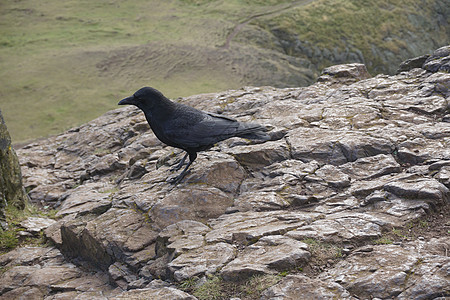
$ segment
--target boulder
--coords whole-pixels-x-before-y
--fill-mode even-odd
[[[230,262],[222,269],[220,273],[223,278],[228,281],[242,281],[249,278],[254,275],[269,274],[297,268],[306,264],[310,257],[310,254],[307,250],[308,248],[306,244],[284,236],[278,235],[271,235],[260,238],[256,243],[250,245],[237,255],[235,259]]]
[[[425,61],[423,65],[423,68],[429,71],[433,72],[442,71],[446,72],[450,72],[450,46],[444,46],[434,51]]]
[[[28,197],[22,183],[22,174],[17,155],[12,146],[11,139],[1,112],[0,110],[0,225],[1,229],[6,229],[7,227],[6,219],[4,214],[4,210],[7,205],[13,206],[19,209],[23,209],[28,199]]]
[[[211,245],[207,245],[186,252],[177,257],[168,264],[169,271],[177,282],[197,276],[213,274],[229,262],[235,257],[235,247],[226,243],[216,243]]]
[[[74,298],[79,297],[83,298],[107,297],[114,294],[114,289],[110,284],[108,277],[103,273],[86,271],[67,261],[58,249],[51,247],[22,247],[14,250],[4,255],[0,256],[0,265],[4,271],[0,276],[0,299],[41,299],[48,297],[52,294],[57,294],[64,299],[65,297]]]
[[[317,80],[319,82],[329,81],[334,82],[350,83],[369,78],[372,76],[368,72],[365,65],[357,63],[352,64],[336,65],[324,69],[321,74]]]

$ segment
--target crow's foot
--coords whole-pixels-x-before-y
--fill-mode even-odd
[[[188,156],[188,153],[186,153],[183,157],[179,163],[170,169],[171,172],[177,171],[184,165],[185,161]]]

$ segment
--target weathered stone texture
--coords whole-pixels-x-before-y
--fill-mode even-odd
[[[30,144],[17,151],[22,163],[24,180],[33,202],[56,208],[61,219],[45,228],[45,233],[60,249],[39,250],[34,254],[25,248],[0,256],[0,265],[8,267],[0,276],[3,297],[27,297],[32,293],[46,299],[72,298],[149,299],[196,299],[173,285],[195,277],[217,275],[227,281],[242,283],[254,275],[291,273],[275,285],[263,292],[263,299],[362,299],[375,298],[424,299],[448,296],[448,255],[442,249],[449,247],[446,237],[429,237],[392,244],[382,238],[394,229],[404,229],[423,217],[433,217],[436,211],[441,227],[449,224],[448,209],[450,194],[450,115],[448,94],[450,77],[445,71],[448,55],[445,49],[427,59],[423,68],[408,68],[395,76],[379,75],[371,78],[361,64],[341,65],[328,68],[317,83],[308,87],[283,89],[245,87],[239,90],[184,98],[179,101],[213,112],[233,116],[242,121],[255,121],[273,126],[270,141],[258,144],[239,138],[230,139],[200,154],[183,181],[174,187],[165,181],[172,175],[170,168],[181,159],[181,151],[162,145],[151,133],[142,114],[132,107],[114,110],[89,123],[44,141]],[[312,241],[341,249],[341,256],[315,269],[313,265],[318,259]],[[308,268],[317,272],[300,274],[299,270]],[[60,251],[79,265],[68,263]],[[85,267],[93,271],[87,276]]]
[[[20,165],[16,153],[12,147],[11,139],[0,109],[0,230],[8,228],[4,213],[5,206],[10,205],[23,210],[25,203],[29,200],[22,183],[22,175]]]

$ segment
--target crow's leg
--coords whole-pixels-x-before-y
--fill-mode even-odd
[[[178,171],[184,164],[186,159],[189,154],[186,151],[186,153],[183,157],[181,161],[175,166],[170,169],[171,172],[176,171]]]
[[[193,163],[197,156],[197,153],[195,152],[193,153],[188,153],[189,157],[189,162],[182,172],[177,176],[175,178],[171,178],[167,180],[168,182],[172,184],[176,184],[180,182],[184,177],[186,174],[188,169],[192,163]]]

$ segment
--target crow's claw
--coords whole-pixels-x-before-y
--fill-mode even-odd
[[[183,165],[184,165],[185,161],[189,154],[187,153],[186,153],[179,163],[170,169],[171,173],[172,172],[180,170]]]

